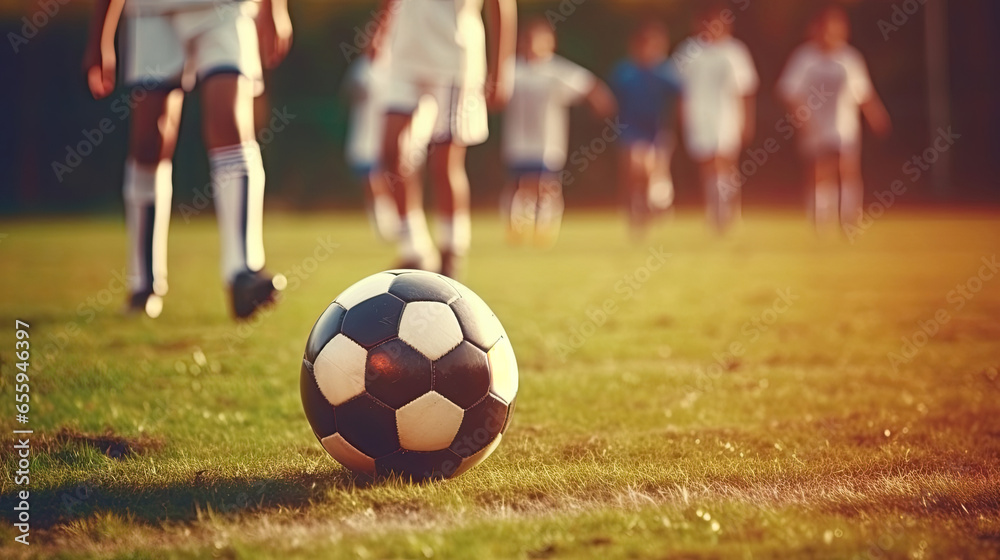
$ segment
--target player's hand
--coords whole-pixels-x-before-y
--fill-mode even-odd
[[[110,95],[115,89],[117,64],[116,56],[113,46],[106,48],[101,45],[99,41],[91,41],[84,52],[83,69],[87,78],[88,86],[95,99],[101,99]]]
[[[500,111],[504,109],[510,100],[512,93],[511,81],[506,72],[489,72],[485,86],[485,94],[487,107],[489,111],[494,112]]]
[[[293,32],[291,21],[285,4],[276,2],[265,2],[263,7],[264,11],[257,19],[257,25],[260,47],[261,59],[265,67],[269,69],[277,67],[284,59],[291,48]]]
[[[878,97],[874,97],[861,105],[862,113],[876,136],[882,139],[888,138],[892,132],[892,125],[891,118],[885,106]]]
[[[874,113],[868,117],[869,123],[875,135],[881,139],[886,139],[891,136],[893,129],[892,123],[888,113],[884,111]]]

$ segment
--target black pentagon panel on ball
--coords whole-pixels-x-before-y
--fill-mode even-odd
[[[396,427],[395,411],[365,393],[341,405],[336,408],[337,429],[343,438],[355,448],[370,457],[382,457],[400,448]]]
[[[373,297],[354,306],[346,313],[341,332],[354,341],[368,349],[396,337],[405,302],[390,294],[386,293]]]
[[[434,364],[434,378],[433,389],[462,408],[467,409],[477,403],[489,392],[491,381],[489,363],[485,352],[467,341],[463,341],[459,346],[438,360]]]
[[[487,397],[465,412],[461,426],[450,447],[451,450],[463,458],[470,457],[490,444],[503,429],[508,417],[508,406],[496,396],[488,393]]]
[[[320,353],[329,341],[341,332],[341,328],[347,311],[344,307],[336,303],[332,303],[319,318],[315,324],[309,336],[306,347],[305,354],[305,358],[309,363],[313,364]]]
[[[429,359],[400,339],[395,339],[378,346],[369,352],[366,364],[365,379],[366,390],[370,395],[394,409],[399,408],[430,391],[432,386],[432,365]]]
[[[334,407],[322,394],[314,377],[311,364],[303,360],[300,378],[300,392],[304,410],[308,420],[314,432],[320,439],[330,436],[337,432],[337,426]]]
[[[448,478],[452,476],[461,464],[462,458],[447,449],[433,452],[421,452],[401,450],[376,460],[376,472],[381,476],[397,475],[417,481],[423,481]]]
[[[421,301],[438,302],[448,304],[458,299],[460,295],[456,289],[445,279],[435,274],[427,272],[414,271],[400,274],[392,283],[388,292],[408,303]]]
[[[465,339],[485,351],[490,350],[503,334],[503,328],[496,316],[482,305],[472,299],[462,298],[450,303],[451,307],[457,318],[462,330]]]

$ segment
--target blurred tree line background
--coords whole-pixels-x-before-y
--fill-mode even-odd
[[[5,214],[118,211],[127,137],[129,92],[121,88],[109,99],[97,102],[89,96],[80,67],[91,3],[77,0],[0,0],[0,29],[5,39],[0,49],[0,212]],[[364,45],[364,26],[377,8],[375,0],[290,0],[296,40],[287,62],[267,76],[269,89],[257,106],[267,172],[269,205],[293,209],[359,207],[362,195],[342,156],[349,106],[341,85],[349,62],[344,54]],[[947,192],[934,192],[923,175],[910,190],[905,203],[975,203],[1000,201],[1000,89],[997,74],[1000,62],[1000,3],[990,0],[954,0],[947,3],[950,127],[962,137],[955,143]],[[903,164],[932,145],[925,41],[926,7],[922,0],[858,0],[846,3],[854,25],[854,43],[867,57],[876,87],[885,99],[897,130],[887,143],[866,136],[865,164],[868,192],[886,190],[894,179],[909,180]],[[747,204],[799,205],[804,200],[803,177],[793,141],[784,141],[775,128],[787,111],[774,99],[773,86],[791,50],[803,39],[807,21],[820,3],[795,0],[730,0],[736,16],[736,35],[751,47],[762,81],[758,112],[758,146],[771,136],[779,139],[782,149],[757,169],[745,187]],[[556,26],[562,54],[604,76],[625,52],[626,36],[636,21],[656,16],[669,25],[674,45],[690,32],[698,2],[675,0],[590,0],[520,1],[521,16],[547,15]],[[174,206],[191,202],[208,184],[208,164],[200,137],[200,107],[197,91],[185,103],[180,142],[175,160]],[[491,141],[470,151],[469,166],[477,205],[493,205],[506,175],[499,157],[500,120],[493,116]],[[608,205],[616,200],[615,159],[611,150],[595,158],[566,191],[570,205]],[[696,204],[700,197],[691,165],[681,150],[675,162],[675,176],[680,204]],[[574,116],[571,151],[598,137],[604,127],[581,109]]]

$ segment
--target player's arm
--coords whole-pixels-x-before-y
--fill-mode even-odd
[[[750,145],[755,137],[756,133],[756,118],[757,92],[760,80],[752,57],[747,47],[740,42],[736,66],[738,76],[737,81],[740,85],[743,97],[744,108],[743,139],[744,145]]]
[[[890,116],[884,104],[878,94],[873,91],[869,99],[861,105],[862,112],[869,125],[877,136],[884,138],[888,137],[892,131],[892,125]]]
[[[613,117],[618,111],[618,106],[617,101],[612,91],[606,83],[599,79],[595,79],[593,86],[586,96],[585,101],[596,116],[601,119]]]
[[[280,64],[290,50],[293,31],[286,0],[262,0],[260,11],[257,21],[258,34],[262,61],[267,68],[273,68]]]
[[[114,90],[117,65],[114,41],[125,0],[96,0],[87,45],[85,49],[83,64],[90,91],[97,100],[106,97]]]
[[[517,11],[516,0],[486,0],[486,23],[488,28],[487,73],[486,96],[488,106],[493,109],[502,108],[509,100],[513,83],[512,68],[516,49],[517,31]]]
[[[744,108],[743,141],[745,146],[749,146],[755,137],[756,131],[756,111],[757,101],[755,93],[743,97]]]
[[[381,0],[379,11],[373,21],[375,25],[370,41],[368,49],[369,58],[374,61],[378,56],[384,44],[386,34],[386,30],[390,27],[391,21],[394,15],[394,5],[397,0]]]
[[[891,119],[885,106],[874,87],[867,65],[859,52],[854,59],[854,64],[850,65],[849,69],[854,71],[849,75],[849,84],[856,97],[860,102],[860,106],[862,113],[876,135],[883,138],[888,137],[892,130]]]

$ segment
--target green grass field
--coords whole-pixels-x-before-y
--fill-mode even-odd
[[[1000,249],[1000,214],[908,214],[897,209],[872,225],[855,243],[818,241],[800,215],[750,213],[744,230],[722,241],[707,234],[698,215],[684,213],[637,246],[627,241],[623,222],[613,214],[571,214],[559,246],[551,252],[507,248],[493,215],[479,216],[467,283],[492,305],[511,335],[520,365],[521,385],[514,423],[490,460],[457,480],[421,485],[353,480],[316,442],[300,408],[298,380],[302,350],[315,318],[343,288],[391,264],[392,250],[375,244],[361,217],[351,215],[269,216],[266,227],[271,270],[286,272],[292,283],[280,306],[251,324],[239,326],[229,320],[218,270],[214,220],[176,221],[171,232],[171,289],[161,319],[121,318],[124,229],[119,219],[10,221],[0,225],[2,398],[1,557],[218,558],[913,558],[1000,557],[1000,279],[974,280]],[[14,319],[31,324],[31,547],[14,543],[14,435]],[[338,244],[329,259],[312,258],[318,246]]]

